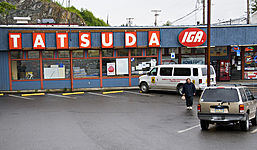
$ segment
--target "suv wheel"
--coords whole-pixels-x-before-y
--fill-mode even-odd
[[[209,122],[204,120],[200,120],[201,129],[204,130],[208,130],[209,126]]]
[[[246,120],[245,121],[241,121],[240,124],[241,130],[244,131],[248,131],[249,129],[249,116],[250,115],[246,114]]]
[[[182,90],[183,92],[183,85],[181,84],[177,86],[177,92],[179,95],[183,95]]]
[[[251,120],[252,124],[252,125],[256,126],[257,124],[257,110],[256,108],[255,116],[256,117]]]
[[[147,83],[144,82],[140,84],[140,89],[143,93],[147,93],[149,90],[149,85],[148,87]]]

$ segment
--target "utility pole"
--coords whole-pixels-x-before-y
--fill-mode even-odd
[[[155,20],[154,25],[157,26],[157,17],[158,17],[160,12],[162,11],[160,10],[152,10],[150,11],[156,13],[154,14],[155,18]]]
[[[250,2],[249,1],[251,0],[247,0],[247,24],[250,24]]]
[[[203,6],[203,25],[205,25],[205,0],[202,0]]]
[[[211,47],[210,43],[211,45],[210,41],[211,37],[211,31],[210,33],[211,27],[211,0],[208,0],[208,4],[206,5],[208,5],[207,18],[207,52],[208,50],[207,55],[207,85],[209,88],[210,84],[210,45]]]
[[[71,24],[71,12],[69,11],[70,16],[69,17],[69,27]],[[68,0],[68,7],[70,8],[71,7],[70,4],[70,0]]]
[[[129,27],[132,26],[132,22],[134,18],[126,18],[127,21],[128,19],[128,25]]]

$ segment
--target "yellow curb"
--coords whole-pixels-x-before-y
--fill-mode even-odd
[[[1,93],[0,96],[1,96],[5,95]]]
[[[111,91],[109,92],[104,92],[101,94],[108,94],[117,93],[121,93],[125,91]]]
[[[62,93],[62,95],[65,95],[63,96],[68,95],[73,95],[80,94],[84,94],[86,92],[76,92],[72,93]]]
[[[34,93],[30,94],[22,94],[21,96],[25,97],[26,96],[34,96],[45,95],[45,93]]]

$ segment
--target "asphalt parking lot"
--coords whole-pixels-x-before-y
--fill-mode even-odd
[[[8,94],[0,97],[0,149],[3,150],[156,150],[179,149],[202,150],[211,149],[226,150],[231,149],[236,150],[247,149],[256,149],[257,133],[256,127],[251,127],[249,132],[243,132],[236,126],[211,126],[210,131],[201,131],[196,114],[196,106],[198,97],[194,97],[194,108],[191,112],[185,109],[185,101],[181,100],[179,96],[172,92],[151,91],[149,94],[140,93],[136,90],[126,90],[115,93],[110,92],[104,93],[99,91],[71,94],[54,93],[37,96],[22,96],[19,94]]]

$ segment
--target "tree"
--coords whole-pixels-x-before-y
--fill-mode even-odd
[[[251,7],[252,14],[253,13],[257,11],[257,0],[252,0]]]
[[[8,24],[8,19],[7,18],[9,14],[10,9],[11,10],[15,10],[16,8],[16,6],[4,1],[2,2],[0,2],[0,14],[4,15],[2,16],[6,18],[6,24]]]
[[[173,24],[169,21],[168,21],[164,24],[162,25],[164,26],[171,26]]]

